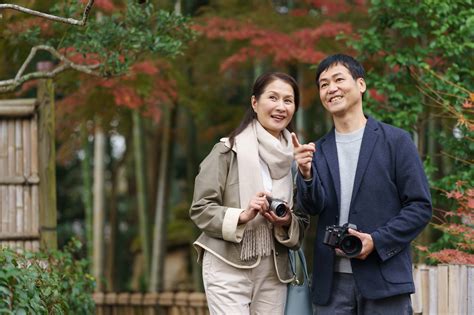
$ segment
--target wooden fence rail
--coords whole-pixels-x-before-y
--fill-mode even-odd
[[[413,310],[415,315],[465,315],[474,314],[474,265],[445,265],[431,266],[418,265],[414,267],[414,277],[416,289],[416,293],[412,295]],[[94,298],[96,305],[96,315],[103,315],[208,315],[206,298],[203,292],[164,292],[162,293],[95,293]]]
[[[93,297],[96,304],[96,315],[154,315],[158,314],[163,315],[208,315],[207,304],[205,294],[200,292],[165,292],[161,293],[94,293]]]

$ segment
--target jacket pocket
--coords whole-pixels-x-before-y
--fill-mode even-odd
[[[411,259],[409,251],[409,246],[402,251],[398,254],[384,262],[382,262],[380,266],[382,275],[385,280],[392,283],[409,283],[413,281],[412,274],[412,266]]]

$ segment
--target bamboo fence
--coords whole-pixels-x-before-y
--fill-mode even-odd
[[[414,267],[413,271],[416,293],[411,296],[414,315],[467,315],[474,314],[474,265],[462,265],[447,264],[443,265],[433,266],[418,265]],[[200,292],[170,292],[142,294],[138,293],[98,293],[93,295],[96,306],[96,315],[205,315],[209,314],[205,294]]]
[[[16,100],[0,100],[0,246],[14,248],[21,250],[38,251],[40,246],[39,223],[39,180],[38,157],[38,130],[36,108],[36,99],[20,99]]]

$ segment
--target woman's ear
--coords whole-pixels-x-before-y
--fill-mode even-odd
[[[257,104],[257,100],[255,96],[253,95],[252,94],[251,100],[251,104],[254,111],[255,112],[256,112]]]

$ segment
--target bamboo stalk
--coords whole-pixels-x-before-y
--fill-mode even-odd
[[[0,231],[3,232],[8,232],[8,191],[7,186],[1,184],[0,189],[2,198],[0,202],[1,202],[3,211],[2,212],[1,223],[1,227]]]
[[[8,232],[12,233],[16,232],[16,224],[15,205],[16,193],[15,186],[11,185],[9,186],[8,187],[8,219],[9,217],[8,224]]]
[[[8,127],[7,129],[8,124],[7,120],[0,120],[0,178],[7,175],[8,161],[8,137],[7,133]]]
[[[15,231],[21,234],[24,230],[24,213],[23,192],[23,186],[17,185],[18,186],[14,186],[16,191],[16,204],[15,208],[16,212],[16,224]]]
[[[34,185],[32,186],[31,187],[31,231],[34,232],[39,233],[39,190],[38,185]]]
[[[15,166],[15,156],[16,158],[15,151],[15,129],[14,120],[8,120],[8,136],[7,134],[8,140],[8,148],[7,146],[8,162],[7,171],[6,175],[10,176],[14,176]]]
[[[30,124],[30,120],[23,119],[22,124],[22,130],[23,140],[22,138],[23,146],[23,171],[22,175],[26,178],[30,177],[31,169],[31,137]]]
[[[35,109],[36,103],[36,99],[15,99],[11,100],[0,100],[0,117],[22,117],[29,116],[33,115]]]
[[[38,136],[37,115],[30,120],[30,130],[31,144],[30,151],[31,157],[30,155],[31,161],[31,177],[34,177],[39,178],[38,171]]]
[[[0,233],[0,240],[3,241],[8,241],[27,240],[37,240],[40,238],[40,234],[38,233],[14,232],[2,233],[4,232]]]
[[[22,122],[20,119],[16,119],[15,122],[15,150],[16,162],[15,175],[23,175],[23,138],[22,133],[23,129],[22,126]]]
[[[31,196],[31,187],[29,186],[24,186],[23,196],[24,210],[24,231],[28,233],[33,232],[32,228],[31,219],[32,221]]]

